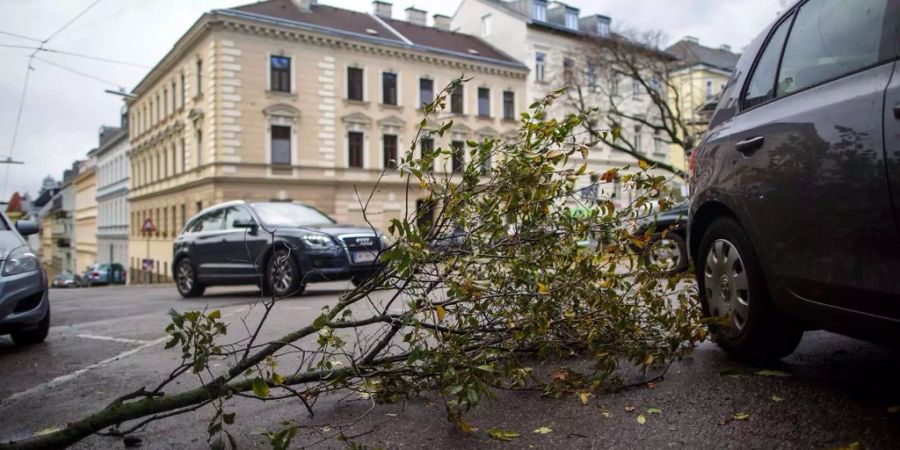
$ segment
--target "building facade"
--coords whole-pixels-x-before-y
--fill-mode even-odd
[[[725,88],[741,55],[732,52],[730,47],[726,45],[714,48],[701,45],[696,37],[687,36],[665,50],[679,60],[668,74],[672,89],[670,93],[670,103],[677,104],[684,117],[685,123],[692,134],[692,142],[698,142],[707,129],[711,116],[714,111],[721,93]],[[671,164],[683,170],[687,167],[687,158],[682,149],[673,146]]]
[[[475,37],[448,31],[449,18],[436,16],[434,26],[427,26],[427,13],[410,7],[406,20],[393,19],[389,3],[375,2],[373,13],[367,14],[321,5],[309,0],[272,0],[205,14],[133,91],[137,98],[129,102],[130,159],[131,163],[129,266],[133,274],[145,258],[152,261],[150,280],[167,281],[170,273],[173,240],[187,219],[205,207],[232,199],[256,200],[291,199],[315,206],[341,222],[364,224],[362,202],[379,183],[365,214],[375,226],[383,227],[389,220],[415,208],[415,194],[406,202],[404,179],[393,169],[413,140],[422,117],[420,104],[431,99],[450,81],[463,75],[473,77],[445,118],[453,117],[455,123],[443,139],[419,144],[437,149],[483,137],[497,137],[516,129],[518,113],[526,101],[527,67]],[[450,158],[436,162],[436,170],[453,171]],[[148,218],[157,226],[153,233],[142,233],[141,225]]]
[[[477,36],[531,67],[527,83],[527,99],[529,103],[565,86],[569,86],[568,92],[558,99],[550,113],[558,117],[577,112],[582,106],[599,108],[601,118],[598,122],[602,128],[608,125],[602,114],[613,106],[627,115],[645,118],[652,122],[657,111],[646,92],[631,79],[627,79],[603,66],[601,50],[597,42],[611,37],[611,18],[597,14],[581,17],[579,9],[560,2],[539,0],[462,0],[451,22],[451,29]],[[612,168],[635,167],[636,159],[601,143],[592,148],[586,161],[574,161],[578,165],[585,163],[593,174],[582,177],[578,182],[585,192],[597,192],[591,188],[596,183],[597,175]],[[632,142],[637,152],[657,161],[669,161],[669,147],[650,127],[633,124],[622,129],[622,135]],[[611,188],[614,200],[631,201],[617,181]],[[665,80],[658,80],[658,85],[663,86]]]
[[[100,144],[96,154],[97,162],[96,169],[97,191],[96,199],[97,205],[97,263],[117,263],[128,268],[129,220],[129,210],[128,199],[130,172],[129,152],[130,146],[127,130],[127,123],[123,119],[122,127],[102,127],[100,135]]]
[[[80,163],[76,161],[71,169],[64,171],[63,180],[58,191],[51,201],[50,211],[48,215],[50,219],[50,227],[47,227],[48,221],[44,220],[44,230],[50,230],[50,240],[42,239],[42,253],[44,257],[44,264],[48,266],[48,275],[52,277],[63,272],[76,273],[75,236],[75,190],[73,180]],[[47,243],[50,247],[44,247]]]
[[[74,208],[75,271],[79,273],[84,271],[96,262],[97,254],[97,212],[96,189],[96,148],[88,152],[87,159],[80,164],[72,182],[75,200]]]

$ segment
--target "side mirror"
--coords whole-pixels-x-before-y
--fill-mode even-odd
[[[16,222],[15,226],[17,230],[22,236],[26,236],[36,234],[40,231],[38,224],[36,222],[29,220],[21,220]]]
[[[254,232],[258,229],[258,225],[256,221],[252,219],[247,220],[243,219],[235,219],[232,223],[232,227],[242,229],[248,229],[252,232]]]

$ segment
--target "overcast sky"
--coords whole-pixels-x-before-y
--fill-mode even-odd
[[[7,200],[14,190],[35,194],[46,174],[60,179],[62,171],[97,145],[97,133],[101,125],[117,125],[122,102],[120,98],[104,93],[104,89],[132,88],[204,11],[249,3],[244,0],[103,0],[46,43],[47,48],[133,63],[138,66],[97,61],[56,53],[41,52],[33,62],[16,142],[12,148],[13,135],[30,50],[5,47],[11,45],[36,46],[36,42],[3,34],[12,33],[40,40],[46,39],[96,0],[2,0],[3,6],[0,16],[0,150],[0,159],[10,155],[26,164],[10,166],[7,188],[3,191],[5,168],[0,165],[0,198]],[[580,7],[582,14],[602,13],[611,17],[615,26],[645,30],[662,30],[672,43],[686,35],[698,36],[702,44],[713,46],[728,44],[740,51],[783,7],[784,0],[571,0],[566,3]],[[393,1],[395,18],[402,18],[404,8],[413,5],[432,13],[453,14],[460,0]],[[319,0],[326,4],[367,12],[372,9],[369,0]]]

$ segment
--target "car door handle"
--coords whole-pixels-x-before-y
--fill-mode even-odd
[[[764,136],[757,136],[740,141],[735,144],[735,149],[746,156],[748,156],[757,150],[761,148],[764,144],[765,140]]]

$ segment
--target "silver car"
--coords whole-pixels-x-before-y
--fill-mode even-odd
[[[19,221],[13,225],[5,214],[0,211],[0,335],[9,334],[15,343],[22,345],[35,344],[44,341],[48,333],[50,322],[50,312],[47,276],[38,259],[23,237],[39,231],[37,224],[31,221]]]

